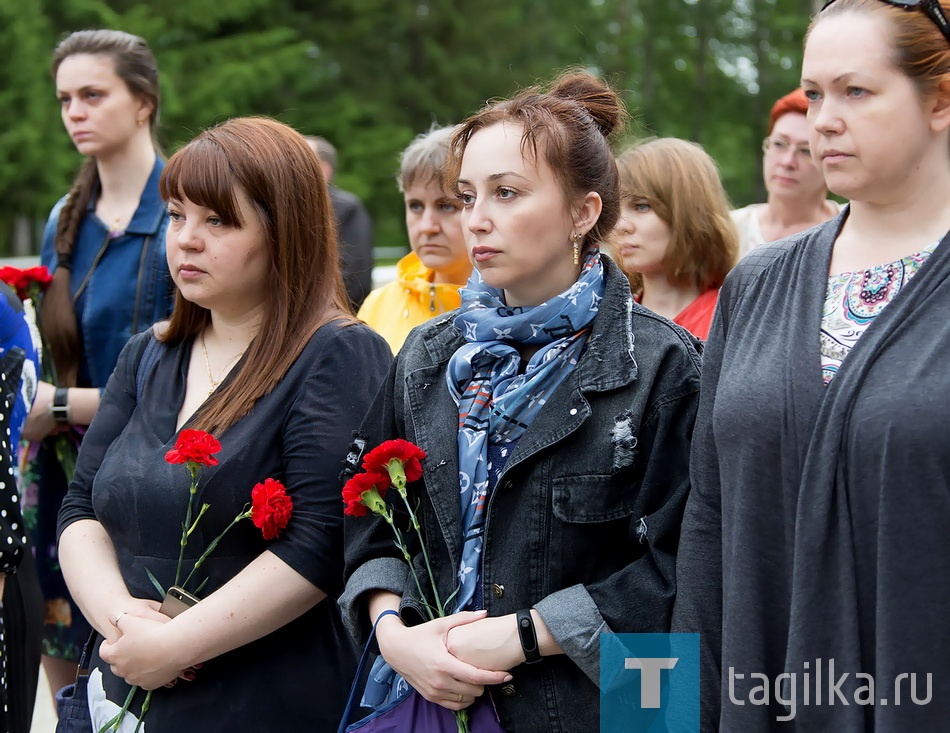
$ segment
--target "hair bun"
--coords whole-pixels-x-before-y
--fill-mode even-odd
[[[608,137],[622,127],[627,117],[625,108],[617,93],[602,80],[587,71],[571,71],[563,74],[553,83],[550,93],[554,96],[575,101],[585,109],[592,118],[604,137]]]

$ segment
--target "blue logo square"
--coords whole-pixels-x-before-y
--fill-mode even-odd
[[[617,733],[629,731],[640,733],[699,733],[700,654],[698,634],[601,634],[600,641],[601,733]]]

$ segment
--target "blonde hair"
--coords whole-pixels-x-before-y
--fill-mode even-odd
[[[738,234],[730,215],[730,205],[714,161],[699,144],[674,138],[659,138],[641,142],[626,150],[617,158],[622,200],[626,202],[645,201],[671,230],[670,243],[664,258],[664,266],[668,279],[673,285],[698,287],[701,291],[719,287],[735,263],[738,255]],[[642,291],[642,279],[638,273],[628,273],[634,293]]]

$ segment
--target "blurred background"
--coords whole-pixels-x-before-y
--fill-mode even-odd
[[[107,26],[144,36],[159,60],[162,94],[160,137],[168,155],[204,128],[234,115],[270,114],[306,134],[323,135],[336,145],[340,156],[335,183],[361,197],[374,218],[376,247],[395,256],[406,245],[401,198],[394,182],[398,152],[430,123],[455,123],[490,99],[551,77],[563,67],[582,66],[604,75],[623,94],[633,116],[627,138],[655,135],[684,137],[702,143],[717,161],[734,206],[764,199],[760,170],[760,147],[772,102],[798,85],[803,35],[816,4],[813,0],[587,0],[424,0],[25,0],[0,0],[0,149],[0,258],[36,254],[49,208],[67,191],[81,159],[62,127],[49,65],[52,48],[65,32]]]

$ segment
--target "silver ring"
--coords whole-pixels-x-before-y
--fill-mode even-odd
[[[463,701],[463,695],[460,693],[458,693],[458,698],[457,702],[460,703]]]
[[[113,625],[117,628],[119,628],[119,620],[125,615],[127,615],[127,612],[121,612],[113,621]]]

